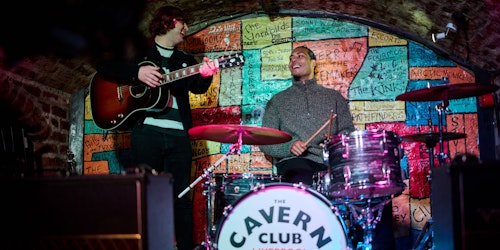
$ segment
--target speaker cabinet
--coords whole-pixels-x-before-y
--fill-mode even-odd
[[[497,190],[496,185],[500,184],[500,163],[496,162],[488,163],[453,163],[448,166],[436,167],[431,174],[431,191],[432,227],[434,235],[433,240],[435,248],[440,250],[453,249],[478,249],[479,246],[498,246],[500,239],[500,199],[498,199],[496,192]]]
[[[31,178],[16,180],[0,180],[1,204],[0,213],[2,232],[0,239],[0,249],[6,249],[139,249],[174,249],[173,208],[173,197],[172,181],[169,175],[132,174],[126,175],[99,175]]]

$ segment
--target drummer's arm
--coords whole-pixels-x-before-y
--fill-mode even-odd
[[[297,139],[292,137],[292,140],[287,142],[277,144],[267,145],[259,145],[260,151],[278,160],[280,159],[287,158],[293,156],[291,152],[291,148],[293,143],[297,141]],[[270,126],[266,126],[264,127],[268,127]]]
[[[290,151],[293,143],[298,140],[298,136],[294,134],[290,134],[293,138],[289,141],[284,143],[268,145],[260,145],[259,147],[262,152],[278,160],[284,158],[293,156]],[[269,101],[266,107],[266,111],[264,113],[262,121],[262,127],[267,127],[280,130],[280,124],[278,112],[273,108],[271,101]]]
[[[355,129],[353,121],[353,118],[348,105],[347,101],[340,101],[342,102],[337,102],[336,112],[336,116],[334,120],[333,119],[334,125],[335,128],[336,126],[336,132],[333,133],[336,134],[347,134],[354,131]]]

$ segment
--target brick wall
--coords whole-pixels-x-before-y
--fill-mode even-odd
[[[64,173],[66,169],[66,165],[69,136],[69,130],[70,94],[43,85],[32,80],[28,80],[23,76],[6,71],[0,70],[0,102],[2,109],[2,120],[7,121],[23,128],[26,136],[33,144],[34,162],[35,174],[40,175],[52,175]]]

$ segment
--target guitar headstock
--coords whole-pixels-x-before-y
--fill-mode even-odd
[[[238,66],[242,66],[244,63],[244,57],[242,54],[236,53],[231,55],[226,55],[222,56],[217,59],[218,60],[219,68],[225,69],[223,68],[229,68]]]

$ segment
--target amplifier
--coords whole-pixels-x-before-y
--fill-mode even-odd
[[[0,192],[2,199],[0,210],[1,225],[3,233],[0,237],[0,249],[139,249],[174,249],[173,199],[172,178],[168,175],[134,174],[122,175],[55,176],[51,177],[35,177],[16,180],[0,180]]]
[[[499,245],[500,239],[500,201],[495,193],[497,189],[495,184],[500,184],[500,162],[491,162],[489,163],[455,163],[445,166],[436,167],[431,174],[431,203],[432,215],[433,243],[436,249],[442,250],[451,249],[477,249],[478,246],[494,246]]]

